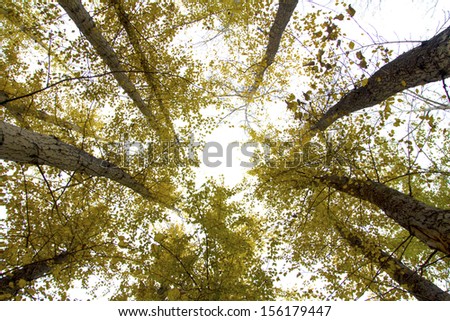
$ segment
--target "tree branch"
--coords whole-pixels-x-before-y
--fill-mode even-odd
[[[354,89],[347,94],[338,102],[326,111],[326,113],[310,128],[313,130],[324,130],[331,125],[334,121],[359,110],[379,104],[388,98],[406,89],[425,84],[441,80],[450,76],[450,27],[449,27],[429,40],[424,42],[419,46],[408,51],[382,67],[369,78],[367,84]]]
[[[257,65],[256,75],[253,84],[247,93],[249,95],[253,95],[259,87],[263,80],[265,72],[269,66],[273,64],[276,55],[279,49],[280,44],[282,36],[288,24],[298,2],[298,0],[280,0],[277,12],[269,33],[269,40],[264,57],[262,59]]]
[[[76,147],[65,143],[54,137],[41,134],[9,124],[4,122],[0,122],[0,158],[5,160],[28,164],[49,165],[63,170],[74,171],[87,174],[92,176],[105,177],[131,189],[146,199],[152,200],[158,203],[163,203],[160,198],[141,183],[136,180],[122,169],[107,161],[99,159]]]
[[[364,241],[356,234],[337,220],[333,218],[334,227],[345,240],[352,246],[361,250],[365,257],[377,265],[404,289],[419,300],[434,301],[450,301],[450,294],[441,289],[433,283],[427,280],[417,273],[409,268],[391,254],[386,253],[375,244],[366,240]]]
[[[446,254],[450,254],[450,210],[446,210],[433,207],[423,203],[407,195],[378,182],[358,180],[336,175],[325,175],[315,178],[320,182],[339,191],[369,202],[375,205],[384,211],[386,215],[394,220],[413,235],[426,244],[431,248],[436,249]]]
[[[142,98],[139,92],[126,74],[121,72],[123,69],[116,53],[103,36],[96,26],[92,18],[83,6],[80,0],[58,0],[59,3],[93,47],[97,53],[113,72],[113,74],[118,83],[131,99],[141,112],[148,120],[151,126],[159,133],[160,126],[158,124],[153,111],[152,112]]]

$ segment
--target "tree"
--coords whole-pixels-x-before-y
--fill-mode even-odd
[[[336,221],[335,227],[343,238],[352,246],[361,249],[366,257],[378,263],[381,269],[387,273],[402,287],[413,295],[419,300],[434,301],[449,301],[450,299],[449,294],[424,278],[416,271],[411,270],[391,254],[387,253],[380,249],[378,249],[376,245],[364,241],[357,235],[346,229],[345,224]]]
[[[377,206],[413,235],[417,237],[432,248],[437,249],[446,254],[450,254],[449,246],[450,242],[448,238],[450,230],[450,214],[449,210],[438,209],[418,201],[411,197],[377,182],[356,180],[345,177],[341,177],[333,175],[324,175],[316,178],[322,183],[335,189],[356,197],[362,200],[368,201]]]
[[[100,1],[60,0],[35,7],[30,3],[19,4],[6,0],[0,6],[3,39],[0,63],[5,76],[0,79],[1,122],[0,127],[0,173],[2,204],[6,212],[0,234],[0,299],[7,300],[73,299],[72,287],[83,288],[89,298],[105,297],[116,300],[248,300],[301,299],[448,300],[449,210],[449,133],[445,125],[446,98],[429,84],[448,76],[448,29],[395,59],[389,43],[354,39],[342,31],[357,20],[356,12],[350,4],[337,3],[331,8],[318,7],[312,2],[287,1]],[[226,187],[222,180],[207,179],[200,183],[202,171],[194,140],[202,141],[225,121],[242,126],[259,150],[240,149],[256,161],[250,177],[235,187]],[[296,272],[299,288],[278,287],[289,272]],[[368,102],[381,105],[375,114],[364,110]],[[348,113],[342,106],[349,102],[362,113]]]
[[[348,93],[334,105],[329,108],[326,112],[312,127],[311,129],[324,130],[336,120],[351,113],[380,103],[399,92],[403,91],[409,88],[437,81],[443,81],[450,76],[450,64],[447,58],[450,54],[449,48],[450,40],[450,26],[432,38],[423,42],[418,46],[406,52],[382,67],[367,79],[358,87]]]
[[[289,1],[279,1],[278,7],[276,15],[268,35],[269,39],[265,53],[261,61],[258,65],[255,75],[254,83],[248,91],[248,94],[254,94],[263,80],[264,75],[268,67],[269,67],[274,63],[275,57],[279,49],[281,38],[294,11],[298,1],[294,0]]]
[[[265,271],[262,267],[262,258],[256,249],[264,247],[264,240],[260,238],[260,222],[247,212],[241,204],[228,200],[235,192],[210,181],[203,185],[196,191],[191,191],[187,197],[187,202],[182,209],[189,215],[182,226],[174,224],[154,236],[147,248],[149,258],[145,262],[130,266],[130,278],[123,282],[115,299],[122,300],[136,299],[141,300],[263,300],[273,300],[277,294],[281,293],[273,284],[274,271]],[[193,232],[185,231],[188,225]]]

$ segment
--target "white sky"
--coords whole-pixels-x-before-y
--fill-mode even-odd
[[[356,27],[354,23],[349,24],[348,28],[342,27],[351,39],[359,39],[362,44],[371,42],[366,35],[361,35],[364,28],[370,35],[374,35],[387,41],[410,40],[424,40],[432,37],[445,22],[446,17],[450,17],[450,6],[445,6],[445,1],[433,0],[373,0],[371,1],[349,1],[356,10],[355,18],[361,28]],[[211,168],[203,166],[199,169],[199,184],[208,176],[217,177],[222,174],[225,178],[225,184],[233,185],[241,181],[246,169],[238,165],[241,160],[248,161],[248,157],[241,154],[235,147],[233,151],[232,167],[227,166],[225,152],[228,145],[234,142],[245,143],[247,139],[245,132],[241,127],[242,119],[236,118],[235,127],[231,128],[224,126],[219,127],[206,137],[206,141],[220,142],[224,150],[224,155],[210,160],[214,161],[218,160],[223,163],[219,167]],[[414,44],[406,44],[401,47],[397,44],[393,44],[392,49],[397,50],[401,53],[411,48]],[[334,1],[314,1],[319,6],[319,5],[332,8]],[[291,285],[295,283],[295,272],[282,281],[287,282]],[[301,10],[303,6],[310,6],[313,1],[305,1],[299,4],[296,10]],[[4,207],[0,206],[0,219],[6,218]],[[284,101],[278,103],[284,106]]]

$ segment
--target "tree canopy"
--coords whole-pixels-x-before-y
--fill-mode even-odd
[[[0,300],[62,300],[107,298],[113,300],[401,300],[450,300],[450,141],[449,122],[450,96],[446,81],[450,74],[450,31],[448,10],[426,38],[387,40],[364,29],[357,3],[338,1],[324,5],[310,1],[189,1],[62,0],[32,3],[4,0],[0,6],[2,38],[0,93],[0,183],[1,208],[0,253]],[[204,177],[205,168],[213,169],[221,163],[240,168],[240,181],[230,187],[226,177]],[[227,135],[238,126],[241,140],[223,145],[209,140],[218,130]],[[235,153],[245,156],[237,163]],[[366,9],[375,10],[371,1]]]

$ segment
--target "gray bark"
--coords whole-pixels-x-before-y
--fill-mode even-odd
[[[249,94],[253,94],[259,87],[263,79],[265,72],[269,66],[273,64],[276,55],[279,49],[280,44],[282,36],[298,3],[298,0],[280,0],[277,12],[273,23],[269,32],[269,39],[265,54],[262,60],[258,65],[258,68],[256,72],[254,83],[248,92]]]
[[[158,200],[145,186],[123,170],[104,160],[99,159],[76,147],[65,143],[54,137],[41,134],[0,121],[0,159],[17,162],[31,164],[52,166],[63,170],[81,172],[92,176],[105,177],[131,189],[147,199]]]
[[[342,237],[353,247],[360,249],[366,258],[370,261],[376,264],[396,282],[404,289],[420,301],[450,301],[450,294],[444,291],[437,286],[420,275],[416,271],[412,270],[401,262],[400,260],[380,249],[377,245],[370,242],[364,241],[354,233],[335,220],[334,226]]]
[[[7,274],[0,274],[0,295],[5,295],[4,299],[6,300],[13,297],[17,294],[20,289],[18,285],[18,281],[22,279],[28,282],[33,281],[46,275],[50,273],[54,265],[62,264],[67,261],[69,257],[68,253],[65,252],[58,255],[53,258],[36,262],[31,263],[15,269]]]
[[[382,67],[369,78],[366,86],[353,89],[327,111],[311,128],[314,130],[324,130],[336,120],[356,111],[379,104],[388,98],[406,89],[417,86],[441,80],[450,76],[450,27],[449,27],[429,40],[424,42],[419,46],[411,50],[404,53],[392,61]]]
[[[357,180],[334,175],[326,175],[315,178],[320,182],[335,189],[371,203],[383,210],[387,215],[412,234],[431,248],[438,250],[448,255],[450,254],[450,210],[444,210],[430,206],[385,185],[378,182]]]
[[[142,113],[142,114],[146,116],[152,126],[156,129],[159,127],[156,121],[154,113],[150,110],[133,83],[131,81],[124,71],[120,63],[118,56],[114,50],[103,36],[96,26],[92,18],[83,6],[80,0],[58,0],[59,3],[93,47],[97,53],[108,66],[119,84],[132,100]]]

